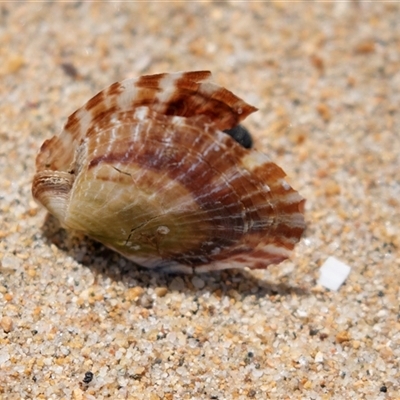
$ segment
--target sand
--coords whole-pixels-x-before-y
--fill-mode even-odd
[[[190,2],[22,3],[4,2],[0,6],[0,399],[222,399],[400,399],[400,322],[399,318],[400,244],[400,61],[399,4],[385,2]],[[209,68],[215,80],[260,109],[245,122],[259,150],[265,152],[288,173],[288,180],[306,199],[307,232],[288,261],[263,271],[226,271],[193,276],[156,273],[134,266],[131,262],[81,235],[65,231],[32,200],[30,184],[35,171],[34,160],[41,143],[59,131],[68,116],[101,89],[115,81],[150,73]],[[317,284],[321,265],[332,256],[351,267],[351,273],[338,291],[330,291]]]

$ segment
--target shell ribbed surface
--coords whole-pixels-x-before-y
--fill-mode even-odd
[[[304,231],[303,199],[284,179],[285,173],[264,154],[243,147],[222,131],[236,126],[255,109],[229,91],[209,81],[210,74],[207,70],[169,74],[150,75],[113,84],[95,96],[70,116],[61,134],[44,142],[37,158],[37,169],[32,188],[35,199],[44,205],[65,227],[83,232],[142,266],[188,272],[201,272],[230,268],[263,268],[286,259]]]

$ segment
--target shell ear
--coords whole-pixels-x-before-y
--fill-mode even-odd
[[[47,208],[50,213],[59,219],[62,224],[64,223],[66,216],[66,211],[70,197],[70,193],[74,180],[74,175],[70,173],[62,171],[57,171],[45,170],[35,174],[32,186],[32,195],[37,201]]]

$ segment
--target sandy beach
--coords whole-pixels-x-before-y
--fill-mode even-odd
[[[333,399],[400,400],[400,30],[400,6],[396,3],[355,1],[337,2],[113,2],[2,2],[0,8],[0,400],[54,399],[97,400],[107,399],[170,400],[193,399],[243,400],[248,399]],[[285,170],[288,182],[306,198],[307,230],[288,261],[259,271],[233,270],[196,275],[168,274],[139,268],[125,258],[82,235],[65,230],[32,200],[31,189],[36,154],[44,141],[60,131],[68,116],[103,88],[116,81],[145,74],[206,69],[212,71],[214,80],[259,109],[243,123],[253,136],[255,146]],[[349,276],[337,291],[331,291],[318,284],[320,266],[331,256],[351,267]]]

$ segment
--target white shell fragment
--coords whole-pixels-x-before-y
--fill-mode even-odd
[[[318,284],[324,287],[333,291],[337,291],[347,278],[349,274],[351,269],[350,267],[334,257],[330,256],[323,264],[320,269],[320,277],[318,281]]]

